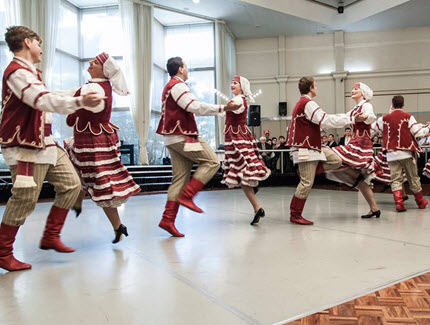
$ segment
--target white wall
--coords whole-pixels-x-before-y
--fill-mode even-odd
[[[343,41],[335,43],[334,34],[326,34],[296,37],[287,37],[241,40],[236,40],[237,68],[239,74],[249,78],[254,90],[262,89],[263,93],[257,100],[257,104],[262,105],[262,117],[278,117],[278,102],[287,100],[289,116],[299,96],[297,85],[299,78],[306,75],[315,76],[317,83],[318,95],[315,99],[327,113],[337,113],[351,109],[355,103],[349,98],[350,89],[356,81],[364,82],[374,90],[375,96],[372,102],[376,113],[385,113],[390,106],[392,95],[401,94],[405,96],[405,109],[415,114],[419,122],[430,121],[430,27],[371,32],[343,33]],[[345,102],[341,106],[341,111],[335,99],[336,89],[333,74],[337,66],[340,71],[345,70],[346,77],[343,81]],[[274,136],[284,135],[284,126],[275,127],[273,121],[262,125],[262,129],[271,128]],[[344,53],[344,61],[342,55],[335,58],[335,53]]]

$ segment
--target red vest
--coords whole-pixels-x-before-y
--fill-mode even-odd
[[[112,89],[110,81],[102,81],[100,82],[95,82],[103,88],[105,95],[106,99],[104,100],[105,104],[105,108],[101,112],[95,113],[85,109],[78,109],[75,113],[68,115],[66,121],[68,126],[73,127],[75,136],[81,132],[88,131],[95,135],[100,135],[103,131],[110,134],[120,129],[117,126],[110,122],[111,113],[112,109]],[[74,96],[77,97],[81,95],[81,87],[75,94]]]
[[[359,137],[366,137],[371,138],[371,125],[363,122],[356,122],[356,123],[352,125],[352,137],[353,139]],[[363,105],[357,107],[351,111],[350,116],[351,118],[355,115],[359,114],[363,111],[362,110]]]
[[[162,111],[160,121],[156,133],[164,135],[185,135],[189,136],[192,135],[197,136],[198,134],[197,126],[194,114],[186,111],[177,104],[171,95],[171,90],[175,84],[184,82],[172,77],[165,87],[162,96]]]
[[[4,71],[2,85],[2,107],[0,127],[0,144],[4,147],[13,147],[17,146],[25,148],[31,148],[40,149],[44,148],[44,115],[42,111],[33,108],[24,103],[21,99],[15,96],[12,91],[7,85],[7,81],[10,75],[19,69],[24,69],[33,73],[32,70],[19,64],[18,62],[12,61]],[[42,80],[38,72],[37,77],[42,84]]]
[[[296,104],[293,110],[292,115],[292,119],[290,124],[287,145],[288,146],[303,148],[307,148],[316,150],[321,151],[321,136],[320,125],[315,124],[306,118],[305,111],[305,105],[312,100],[307,97],[303,95]]]
[[[243,132],[249,130],[246,126],[247,122],[247,102],[245,97],[242,97],[244,107],[245,107],[244,111],[242,113],[236,114],[235,113],[231,111],[227,111],[226,113],[225,128],[225,132],[230,129],[234,132],[237,133],[240,128]]]
[[[422,151],[415,138],[411,133],[409,126],[409,122],[411,115],[401,109],[394,109],[392,113],[388,114],[383,117],[383,150],[400,150],[418,152],[422,152]]]

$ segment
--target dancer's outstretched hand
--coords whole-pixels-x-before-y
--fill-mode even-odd
[[[107,98],[108,97],[99,97],[97,94],[97,92],[90,92],[84,95],[83,96],[83,105],[89,107],[95,107],[103,100]]]
[[[355,122],[364,122],[367,118],[368,116],[363,113],[361,113],[355,116]]]
[[[226,111],[234,111],[238,109],[242,106],[241,104],[237,104],[232,100],[230,100],[227,104],[224,109]]]

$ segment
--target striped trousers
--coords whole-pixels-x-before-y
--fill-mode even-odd
[[[185,142],[184,141],[166,146],[170,153],[173,172],[173,176],[172,183],[169,187],[168,192],[168,201],[176,201],[183,188],[189,181],[192,167],[195,162],[200,165],[192,176],[204,184],[208,183],[220,168],[220,163],[215,153],[205,141],[199,138],[199,140],[203,148],[201,151],[189,151],[185,152],[184,149]]]
[[[408,158],[400,160],[388,162],[390,168],[391,182],[391,187],[392,191],[402,190],[403,178],[403,170],[405,171],[406,175],[409,185],[409,187],[413,193],[417,193],[422,191],[422,189],[420,181],[420,177],[418,175],[416,159],[412,158]]]
[[[60,208],[70,209],[75,202],[79,194],[81,187],[81,182],[74,168],[65,151],[57,147],[57,161],[56,166],[48,164],[35,164],[34,169],[34,180],[38,187],[26,188],[16,188],[12,185],[12,197],[8,200],[2,221],[6,224],[12,226],[20,226],[24,224],[27,217],[34,211],[45,178],[55,188],[56,196],[53,205]],[[10,166],[13,184],[15,183],[16,175],[16,166]]]
[[[314,182],[316,170],[318,165],[318,163],[322,162],[325,171],[333,170],[339,168],[342,163],[342,159],[329,148],[327,147],[323,147],[322,150],[326,157],[326,161],[310,161],[306,162],[298,163],[298,166],[300,174],[300,182],[297,187],[295,194],[296,197],[302,199],[306,199],[309,194]]]

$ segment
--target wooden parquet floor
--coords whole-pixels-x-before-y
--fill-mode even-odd
[[[414,324],[423,325],[430,325],[430,273],[425,274],[370,294],[320,312],[289,323],[289,325],[385,325],[410,325]]]

